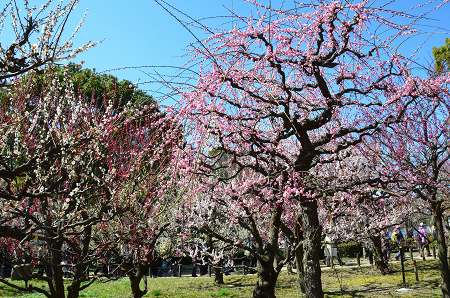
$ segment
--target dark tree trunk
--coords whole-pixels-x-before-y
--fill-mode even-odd
[[[73,280],[73,281],[69,287],[68,285],[68,293],[67,298],[78,298],[79,296],[80,289],[81,283],[79,280]]]
[[[373,250],[376,268],[380,271],[382,275],[385,275],[391,273],[391,270],[387,261],[384,257],[383,251],[382,248],[382,240],[380,235],[370,236],[374,249]]]
[[[323,293],[321,281],[320,256],[321,244],[321,227],[319,223],[317,208],[317,201],[308,201],[302,203],[302,216],[303,234],[304,238],[303,243],[303,251],[304,255],[303,260],[305,293],[308,298],[319,298],[323,297]]]
[[[369,249],[366,249],[367,253],[367,255],[369,262],[370,265],[373,265],[374,261],[373,250]]]
[[[68,293],[67,298],[78,298],[81,290],[81,282],[88,280],[89,271],[88,271],[90,262],[86,262],[89,255],[89,248],[91,240],[92,234],[92,226],[89,226],[84,229],[82,236],[81,245],[81,252],[76,261],[74,269],[74,277],[71,284],[67,287]],[[83,212],[82,215],[84,220],[88,220],[88,216],[86,212]]]
[[[132,293],[133,298],[140,298],[144,296],[148,291],[147,284],[147,282],[144,278],[145,285],[144,290],[141,290],[140,285],[141,280],[144,276],[144,268],[141,266],[139,266],[136,273],[134,275],[132,272],[128,275],[130,282]]]
[[[53,298],[65,298],[65,292],[63,276],[63,272],[61,264],[62,260],[62,243],[58,242],[50,242],[48,244],[50,256],[49,261],[49,268],[51,277],[48,282],[50,291]]]
[[[294,274],[292,264],[293,263],[289,262],[287,264],[287,271],[289,275],[294,275],[295,273]]]
[[[271,257],[267,262],[263,262],[258,260],[258,280],[254,289],[253,294],[253,298],[275,298],[275,288],[278,275],[273,266],[274,257]]]
[[[193,260],[192,264],[192,268],[191,275],[193,277],[197,277],[197,265],[196,261]]]
[[[258,258],[257,256],[258,279],[253,292],[253,298],[275,298],[275,289],[277,278],[282,266],[274,266],[274,262],[279,250],[278,240],[280,235],[282,208],[278,207],[272,215],[268,242],[264,244],[256,228],[256,225],[253,221],[253,232],[258,244],[257,243]]]
[[[224,284],[224,279],[223,272],[221,266],[223,264],[218,264],[218,266],[213,266],[214,276],[214,280],[216,284],[220,285]]]
[[[299,245],[295,251],[295,256],[297,272],[298,282],[299,288],[301,292],[301,293],[305,293],[304,274],[304,268],[303,259],[304,255],[303,253],[303,249],[302,245]]]
[[[439,263],[441,274],[442,281],[441,288],[443,297],[450,297],[449,291],[450,289],[450,276],[448,260],[447,256],[448,256],[443,222],[442,217],[442,207],[440,202],[432,204],[432,211],[433,219],[436,231],[438,250],[438,255]]]
[[[297,271],[298,281],[298,285],[300,290],[303,294],[305,293],[304,274],[304,270],[303,257],[304,259],[303,245],[299,243],[304,240],[303,239],[303,235],[301,227],[301,218],[298,218],[295,225],[295,237],[296,241],[295,246],[295,252],[294,250]]]

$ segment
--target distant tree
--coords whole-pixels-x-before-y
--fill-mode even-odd
[[[435,70],[438,72],[448,72],[450,69],[450,38],[446,38],[445,43],[443,46],[437,47],[433,47],[433,54],[435,62]]]
[[[155,103],[154,99],[127,80],[121,80],[112,75],[106,74],[100,74],[91,69],[83,68],[78,64],[70,63],[67,65],[52,65],[47,67],[44,72],[40,72],[32,71],[23,76],[20,80],[24,83],[30,85],[30,92],[37,95],[55,79],[59,80],[60,87],[70,87],[76,96],[104,110],[107,105],[116,110],[121,110],[126,104],[136,104]],[[0,94],[0,101],[5,101],[8,97],[8,88],[2,88]]]

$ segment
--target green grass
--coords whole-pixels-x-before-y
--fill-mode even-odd
[[[436,261],[417,261],[420,281],[416,285],[412,268],[412,263],[408,260],[405,267],[408,271],[406,275],[407,282],[412,291],[402,294],[396,292],[402,285],[402,280],[398,262],[392,264],[395,273],[383,276],[378,273],[374,268],[368,267],[354,268],[336,266],[335,269],[324,269],[322,275],[324,290],[327,297],[440,297],[439,283],[440,279]],[[188,277],[176,278],[177,277],[149,279],[149,293],[144,297],[171,297],[190,298],[231,297],[251,297],[253,287],[256,281],[256,275],[234,275],[225,277],[225,285],[219,286],[214,285],[213,278],[207,277],[192,278]],[[116,281],[106,282],[97,282],[81,293],[81,297],[130,297],[129,281],[125,278]],[[296,276],[283,272],[279,278],[276,291],[277,297],[284,298],[299,297],[296,281]],[[19,294],[0,283],[0,297],[40,298],[44,296],[36,294]],[[33,286],[46,286],[41,282],[33,281]],[[17,283],[23,285],[22,281]]]

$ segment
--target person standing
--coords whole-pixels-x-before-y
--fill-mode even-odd
[[[430,250],[429,248],[428,231],[424,223],[420,223],[419,229],[418,232],[418,236],[420,251],[422,257],[426,256],[425,255],[425,248],[427,252],[427,256],[431,256]]]
[[[330,237],[327,234],[324,239],[324,247],[325,263],[327,267],[334,266],[334,258],[338,259],[337,251],[337,247]],[[339,263],[342,265],[342,264],[340,261]]]
[[[391,245],[390,236],[389,231],[386,231],[385,236],[382,240],[383,250],[383,257],[385,261],[389,261],[392,248]]]
[[[397,244],[399,250],[395,257],[396,260],[399,260],[401,256],[401,250],[402,242],[404,238],[403,234],[400,227],[398,226],[396,226],[395,230],[392,232],[391,239],[392,242]]]

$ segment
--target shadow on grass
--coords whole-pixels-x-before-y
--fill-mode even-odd
[[[230,280],[225,283],[225,286],[227,286],[231,288],[235,288],[250,287],[254,286],[254,283],[248,280],[249,279],[245,279],[242,277],[240,278],[232,278],[234,279],[230,281]]]
[[[346,290],[328,291],[324,291],[324,294],[331,296],[338,296],[347,295],[353,297],[367,297],[369,293],[370,294],[381,293],[379,292],[385,293],[392,290],[394,288],[388,287],[381,287],[378,285],[375,284],[367,286],[363,289],[350,289]]]
[[[394,292],[403,287],[403,284],[381,285],[376,283],[363,284],[361,288],[346,289],[331,291],[324,291],[324,294],[331,296],[338,296],[347,295],[353,297],[363,297],[385,295]],[[427,288],[430,289],[434,289],[439,288],[440,284],[439,280],[433,280],[431,281],[423,281],[418,283],[412,284],[407,285],[407,287],[416,292]]]
[[[3,284],[0,284],[0,296],[3,297],[19,297],[29,293],[18,291],[10,287]]]

